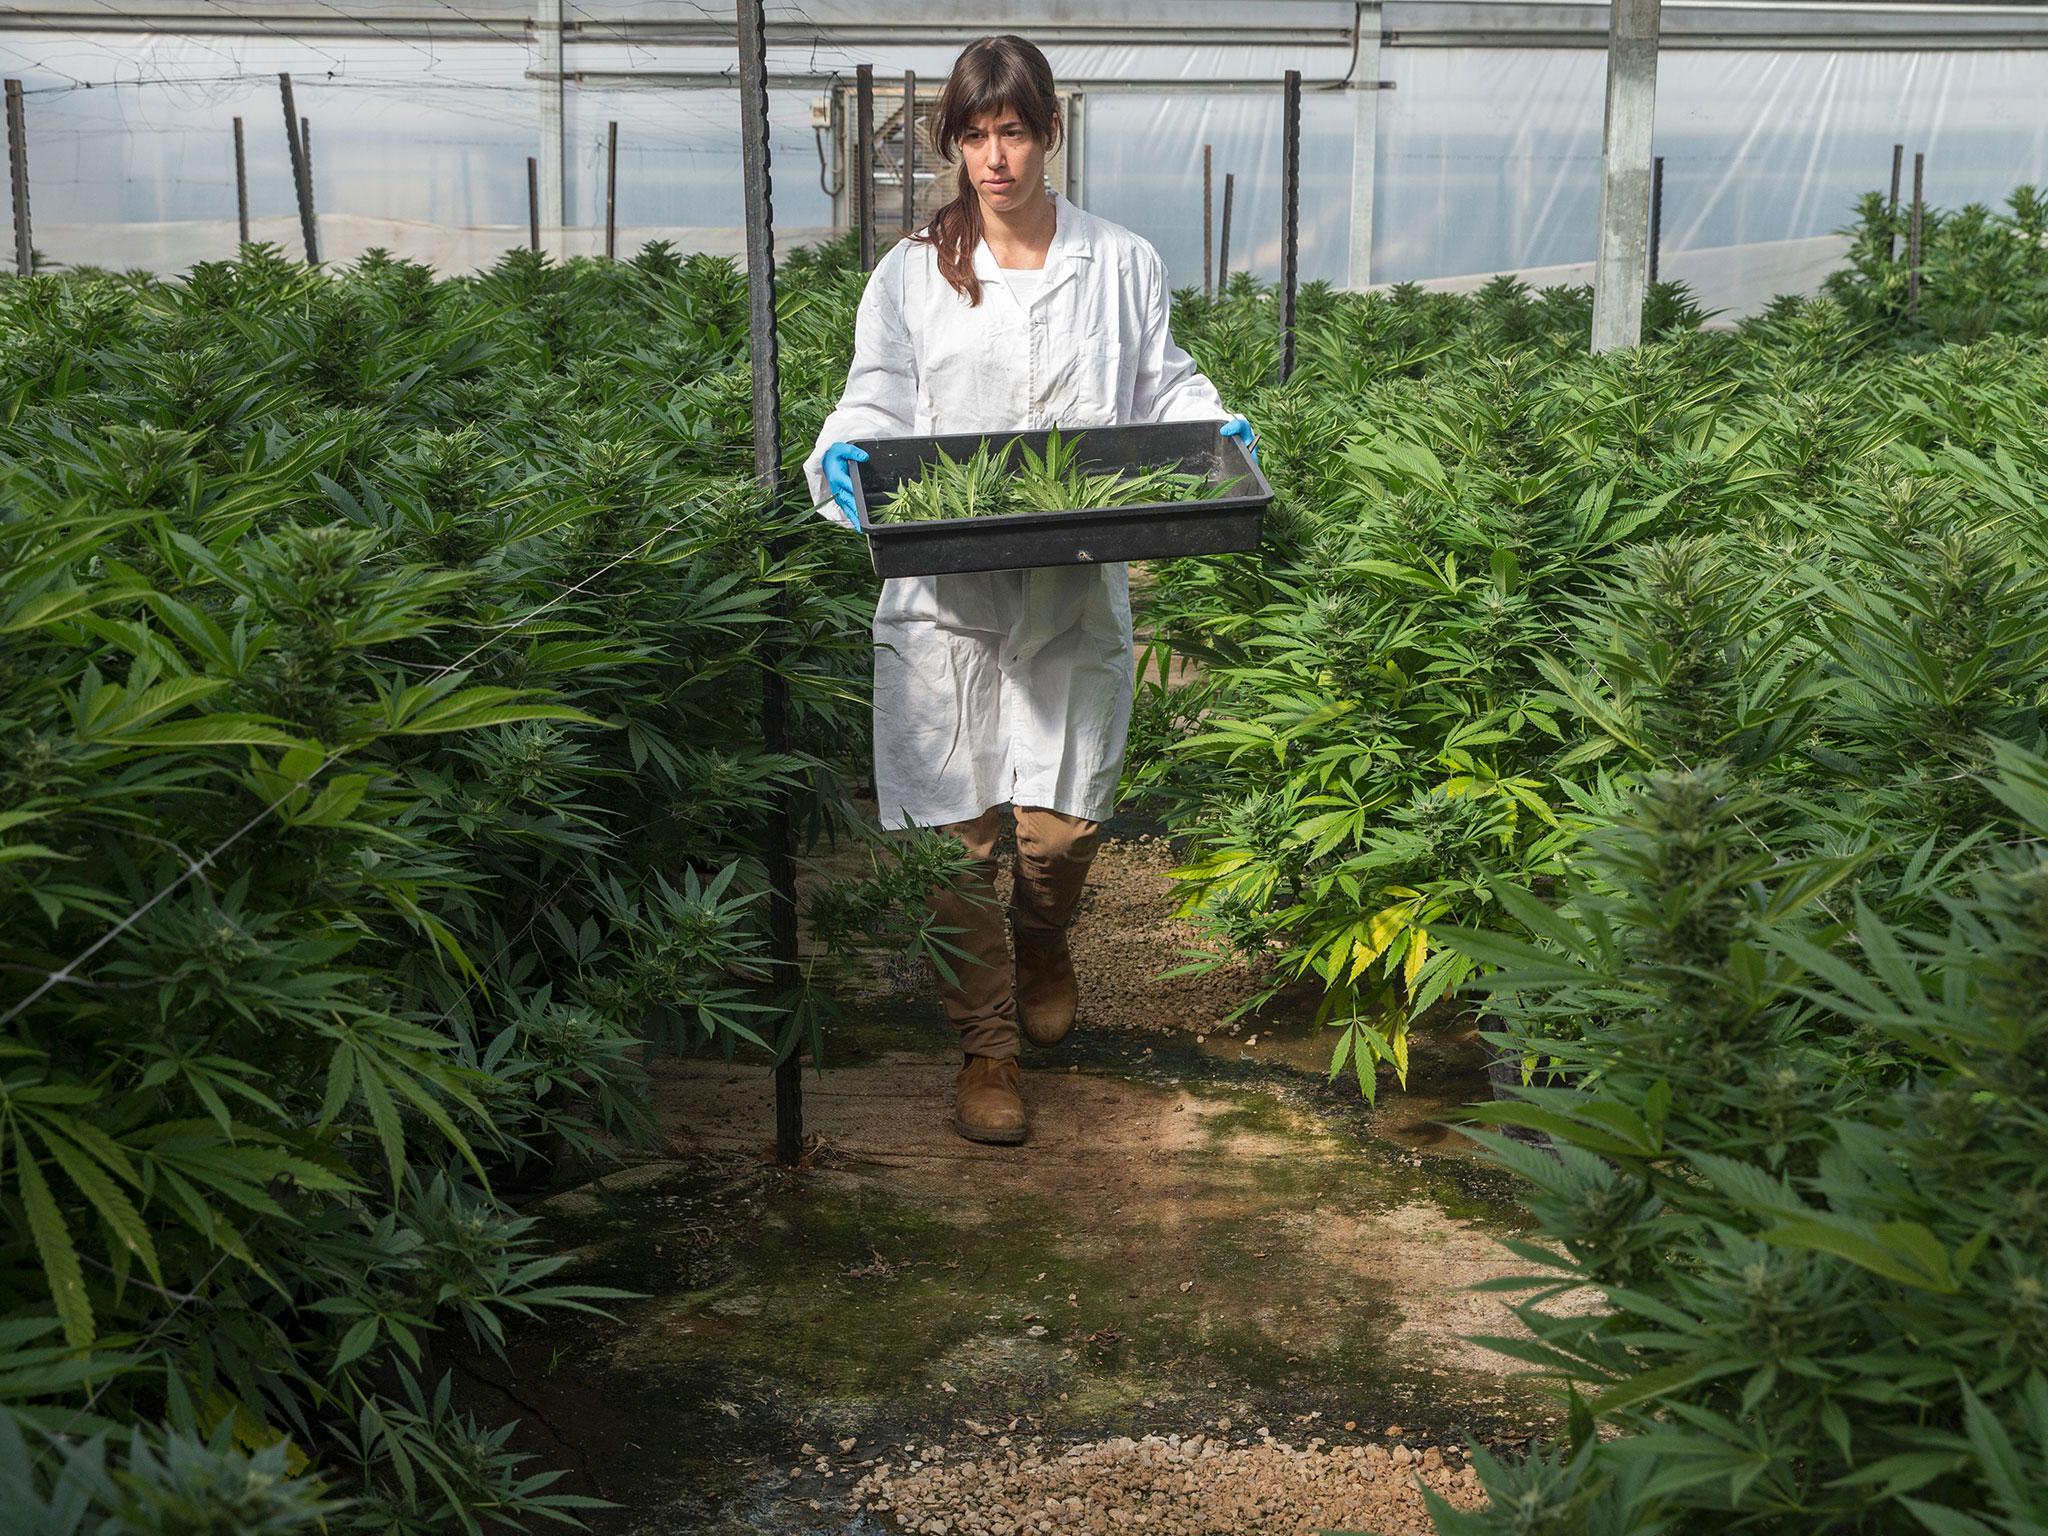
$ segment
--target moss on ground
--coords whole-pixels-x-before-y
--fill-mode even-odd
[[[615,1322],[558,1321],[522,1334],[511,1378],[523,1407],[614,1448],[623,1436],[659,1442],[660,1451],[634,1467],[635,1503],[712,1530],[714,1514],[755,1530],[804,1530],[805,1500],[763,1499],[750,1474],[790,1460],[799,1444],[857,1436],[862,1447],[1019,1423],[1046,1436],[1185,1431],[1229,1414],[1240,1427],[1284,1426],[1300,1413],[1482,1432],[1531,1417],[1529,1393],[1500,1377],[1432,1359],[1401,1331],[1405,1309],[1431,1302],[1337,1268],[1312,1243],[1328,1217],[1430,1207],[1497,1229],[1507,1226],[1500,1175],[1477,1164],[1364,1141],[1363,1121],[1329,1104],[1295,1071],[1153,1055],[1089,1063],[1087,1070],[1124,1081],[1156,1110],[1184,1094],[1192,1122],[1165,1160],[1171,1176],[1106,1211],[1057,1187],[1009,1187],[998,1200],[973,1187],[974,1163],[962,1161],[959,1187],[905,1180],[868,1164],[785,1171],[676,1163],[550,1202],[545,1218],[580,1279],[627,1287],[644,1298],[614,1306]],[[902,1022],[877,1009],[856,1049],[904,1050]]]

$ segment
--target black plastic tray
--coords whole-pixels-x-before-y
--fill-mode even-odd
[[[1077,461],[1090,472],[1175,463],[1181,472],[1203,474],[1212,485],[1238,480],[1237,490],[1213,499],[905,523],[871,520],[867,508],[937,460],[941,449],[957,460],[971,455],[985,439],[998,449],[1018,442],[1042,454],[1050,432],[983,433],[857,440],[870,457],[856,466],[855,497],[877,575],[896,577],[1242,552],[1257,549],[1263,514],[1273,492],[1239,439],[1220,436],[1220,420],[1058,430],[1077,445]]]

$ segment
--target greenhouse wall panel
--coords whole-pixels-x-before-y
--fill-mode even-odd
[[[315,196],[321,215],[389,225],[403,252],[444,260],[524,242],[527,156],[539,153],[539,83],[533,43],[291,35],[278,27],[247,36],[8,30],[0,24],[0,65],[30,88],[31,182],[39,245],[51,260],[154,264],[228,252],[234,223],[231,118],[245,118],[252,216],[294,220],[276,77],[288,69],[313,132]],[[1893,143],[1927,155],[1927,198],[1938,208],[1999,199],[2013,183],[2048,180],[2048,51],[2021,48],[1906,51],[1809,46],[1778,49],[1667,47],[1660,62],[1656,151],[1664,158],[1663,270],[1694,273],[1709,306],[1740,314],[1769,296],[1759,286],[1808,272],[1861,193],[1885,185]],[[1054,32],[1110,13],[1048,17],[1048,54],[1061,81],[1126,82],[1083,92],[1083,204],[1151,239],[1179,287],[1202,282],[1201,147],[1213,149],[1213,222],[1220,225],[1224,175],[1236,175],[1230,265],[1271,280],[1280,269],[1280,92],[1257,83],[1303,68],[1300,277],[1348,281],[1355,92],[1332,88],[1351,67],[1332,22],[1346,7],[1303,5],[1259,17],[1260,39],[1233,48],[1198,30],[1179,40],[1132,21],[1131,37]],[[1385,46],[1377,94],[1372,277],[1378,282],[1463,280],[1509,270],[1540,281],[1592,259],[1598,210],[1605,59],[1598,47]],[[601,41],[577,41],[563,98],[565,232],[548,236],[557,253],[602,247],[607,123],[619,123],[618,224],[702,248],[734,249],[743,219],[734,94],[719,81],[730,54],[710,44]],[[958,49],[905,38],[771,49],[771,119],[775,211],[785,246],[832,223],[831,177],[810,124],[811,101],[866,61],[886,80],[907,66],[935,85]]]

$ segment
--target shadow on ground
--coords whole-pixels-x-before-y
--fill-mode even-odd
[[[1464,1288],[1519,1268],[1493,1241],[1520,1225],[1510,1187],[1448,1123],[1456,1105],[1484,1095],[1483,1050],[1467,1030],[1421,1034],[1410,1090],[1364,1106],[1353,1083],[1328,1084],[1306,1022],[1266,1017],[1259,1040],[1192,1030],[1155,1038],[1080,1030],[1059,1048],[1027,1055],[1024,1088],[1032,1134],[1022,1148],[974,1146],[945,1127],[958,1051],[929,999],[880,999],[832,1037],[835,1070],[805,1074],[804,1127],[817,1138],[801,1170],[773,1167],[772,1081],[761,1066],[685,1060],[658,1068],[656,1102],[665,1154],[534,1206],[572,1261],[565,1273],[642,1293],[606,1319],[555,1320],[516,1332],[508,1361],[469,1359],[460,1368],[477,1406],[521,1421],[515,1444],[571,1471],[562,1485],[620,1505],[591,1523],[608,1532],[879,1532],[898,1528],[848,1508],[847,1490],[876,1460],[1153,1432],[1248,1438],[1262,1429],[1415,1446],[1521,1439],[1550,1416],[1506,1362],[1464,1336],[1515,1331],[1501,1297]]]

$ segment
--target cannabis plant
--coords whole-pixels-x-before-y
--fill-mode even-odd
[[[1042,452],[1015,438],[999,446],[984,438],[967,458],[957,459],[941,447],[936,461],[915,476],[900,482],[874,510],[878,520],[892,522],[955,520],[1023,513],[1069,511],[1152,503],[1209,499],[1231,493],[1237,479],[1212,483],[1206,475],[1182,471],[1173,465],[1139,466],[1089,472],[1081,463],[1082,440],[1051,431]]]
[[[2035,186],[2021,185],[2008,196],[2003,213],[1975,203],[1954,211],[1923,209],[1919,282],[1915,291],[1909,208],[1895,207],[1878,192],[1867,193],[1859,202],[1856,222],[1842,232],[1852,240],[1846,266],[1825,280],[1826,294],[1842,304],[1852,322],[1897,333],[1917,344],[1976,341],[1997,333],[2039,336],[2048,331],[2048,198]]]
[[[2038,1429],[2048,1386],[2048,1212],[2039,1099],[2048,1049],[2048,760],[2001,743],[1983,780],[1993,811],[1966,880],[1943,882],[1922,859],[1926,921],[1895,924],[1851,887],[1861,855],[1826,851],[1829,830],[1796,811],[1778,817],[1747,775],[1723,762],[1646,777],[1638,795],[1615,801],[1583,837],[1578,890],[1556,910],[1504,889],[1534,938],[1470,932],[1458,939],[1499,968],[1473,985],[1490,995],[1511,1041],[1567,1013],[1580,1021],[1576,1040],[1551,1047],[1587,1071],[1590,1089],[1531,1089],[1483,1117],[1547,1131],[1555,1158],[1491,1137],[1492,1153],[1526,1175],[1541,1240],[1513,1245],[1531,1267],[1517,1311],[1536,1339],[1492,1341],[1589,1397],[1591,1414],[1626,1434],[1584,1444],[1576,1487],[1552,1487],[1543,1460],[1494,1478],[1495,1512],[1441,1527],[1473,1533],[1554,1528],[1529,1517],[1597,1495],[1648,1529],[1736,1519],[1790,1532],[2024,1530],[2040,1510],[2014,1440]],[[1576,1292],[1597,1305],[1558,1307]]]
[[[1500,281],[1465,299],[1399,288],[1382,295],[1328,295],[1293,376],[1246,405],[1265,428],[1275,505],[1262,558],[1171,562],[1155,569],[1149,678],[1177,651],[1202,668],[1183,700],[1147,682],[1127,778],[1186,836],[1184,915],[1208,926],[1213,942],[1196,969],[1232,958],[1262,967],[1269,983],[1246,1007],[1305,977],[1321,980],[1336,1067],[1351,1066],[1368,1094],[1379,1063],[1403,1070],[1408,1021],[1444,1001],[1480,962],[1444,935],[1448,925],[1527,933],[1499,886],[1556,899],[1583,820],[1646,773],[1728,758],[1787,795],[1818,794],[1832,847],[1863,849],[1860,890],[1906,889],[1916,830],[1966,829],[1983,808],[1984,733],[2025,739],[2042,697],[2040,500],[2048,491],[2035,429],[2048,389],[2038,350],[2006,336],[1926,355],[1902,317],[1852,313],[1836,300],[1786,301],[1733,332],[1703,333],[1683,292],[1665,293],[1662,338],[1627,352],[1587,357],[1581,296]],[[1256,287],[1236,279],[1222,295],[1190,304],[1194,352],[1266,315]]]
[[[83,273],[0,284],[0,921],[9,936],[0,1003],[0,1501],[58,1529],[434,1531],[575,1517],[581,1507],[453,1395],[447,1350],[491,1350],[539,1308],[600,1308],[621,1294],[571,1283],[509,1198],[615,1153],[645,1127],[650,1049],[826,1053],[831,967],[782,967],[770,952],[765,833],[781,801],[805,842],[857,834],[868,657],[865,564],[800,508],[759,495],[747,436],[743,279],[730,263],[651,247],[631,262],[558,264],[522,251],[476,277],[445,279],[381,254],[317,274],[257,245],[173,283]],[[792,386],[815,395],[844,366],[861,274],[847,250],[808,254],[786,317]],[[834,937],[938,946],[922,893],[950,867],[929,849],[820,897]],[[755,726],[766,668],[788,685],[788,749],[767,751]]]

